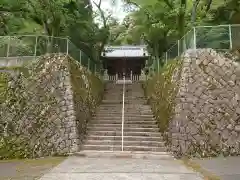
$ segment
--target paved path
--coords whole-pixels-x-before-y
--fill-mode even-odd
[[[203,168],[213,173],[219,177],[222,179],[220,180],[240,180],[240,156],[236,157],[229,157],[223,158],[225,157],[220,157],[208,159],[195,159],[194,161],[198,163]]]
[[[188,169],[181,163],[177,160],[171,159],[167,160],[157,159],[144,159],[122,158],[113,158],[101,157],[97,158],[81,157],[77,157],[71,156],[51,171],[43,176],[40,180],[202,180],[203,178],[198,174]]]

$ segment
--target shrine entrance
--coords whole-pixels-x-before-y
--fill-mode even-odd
[[[129,58],[108,58],[104,59],[105,69],[107,69],[108,75],[113,76],[117,75],[118,79],[123,79],[124,74],[126,79],[131,79],[132,76],[140,76],[141,74],[141,70],[145,67],[146,59],[147,58],[141,58],[137,57],[133,58],[134,57]]]
[[[142,71],[145,66],[146,62],[148,59],[148,53],[145,45],[141,45],[137,46],[127,45],[129,46],[106,46],[102,55],[102,59],[104,63],[105,75],[109,76],[109,81],[122,80],[124,75],[127,80],[136,81],[140,76]]]

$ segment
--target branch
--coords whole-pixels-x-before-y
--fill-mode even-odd
[[[212,0],[208,0],[206,7],[206,11],[207,13],[210,9],[212,2]]]
[[[98,9],[100,13],[101,19],[102,17],[104,27],[107,28],[107,20],[104,14],[104,12],[101,8],[101,2],[103,1],[100,0],[98,4],[94,1],[93,2],[94,4]]]
[[[173,9],[174,8],[173,5],[168,1],[170,0],[164,0],[165,4],[170,8]]]
[[[200,2],[200,0],[195,0],[192,8],[192,12],[191,21],[192,25],[194,25],[196,19],[197,9],[198,6]]]
[[[103,0],[99,0],[98,8],[99,6],[100,8],[102,1]],[[94,2],[94,1],[93,0],[93,2]]]

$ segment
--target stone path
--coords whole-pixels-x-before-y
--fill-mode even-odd
[[[144,159],[122,158],[113,158],[101,157],[97,158],[81,157],[71,156],[51,171],[43,176],[40,180],[202,180],[203,178],[198,174],[187,168],[177,160],[171,159]]]
[[[203,168],[216,175],[222,180],[240,180],[240,156],[236,157],[225,157],[227,158],[222,157],[207,159],[195,159],[194,161],[198,163]]]

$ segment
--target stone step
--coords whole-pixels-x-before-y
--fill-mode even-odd
[[[136,108],[129,108],[125,106],[124,108],[124,112],[131,112],[135,113],[142,112],[142,114],[147,113],[151,113],[152,115],[152,111],[151,109],[139,108],[134,107]],[[112,112],[116,111],[117,112],[122,111],[122,107],[120,106],[121,107],[117,106],[119,107],[109,108],[103,108],[105,109],[101,108],[99,108],[98,107],[97,112],[105,112],[114,111]]]
[[[124,111],[125,114],[137,114],[152,115],[152,111],[150,110],[138,109],[134,108],[136,109],[131,109],[125,108]],[[118,112],[122,113],[122,108],[120,109],[121,108],[117,108],[115,109],[97,109],[96,113],[120,113]]]
[[[122,100],[105,100],[107,101],[102,101],[102,104],[105,104],[103,105],[107,104],[111,105],[120,104],[122,105]],[[128,100],[130,101],[125,101],[125,104],[138,104],[147,105],[147,101],[136,101]]]
[[[125,94],[125,96],[124,96],[127,100],[127,98],[132,99],[147,99],[145,96],[144,97],[142,92],[138,92],[128,91],[126,89]],[[123,94],[123,90],[119,90],[115,91],[105,91],[104,98],[111,97],[113,97],[113,95],[121,96],[122,98]]]
[[[112,92],[123,91],[123,87],[121,86],[115,86],[117,87],[113,87],[105,88],[105,91],[110,92],[108,91]]]
[[[102,104],[97,108],[99,109],[100,108],[105,109],[110,108],[108,109],[112,108],[114,109],[121,108],[122,108],[122,104],[113,104],[115,105],[109,104]]]
[[[141,111],[139,110],[146,111],[151,111],[151,110],[150,106],[149,108],[139,105],[134,106],[136,107],[130,105],[133,105],[131,104],[127,104],[129,105],[125,105],[124,108],[125,111],[129,110],[136,111]],[[96,109],[99,110],[105,111],[109,110],[113,110],[122,109],[122,106],[114,106],[110,107],[110,106],[108,107],[100,107]]]
[[[125,110],[140,110],[151,111],[151,107],[147,105],[125,105]],[[101,106],[101,105],[96,109],[101,110],[108,110],[115,109],[113,110],[121,108],[122,110],[122,106]]]
[[[99,131],[91,130],[87,133],[90,135],[106,136],[120,136],[122,135],[122,131]],[[160,137],[161,135],[161,133],[159,132],[124,132],[124,136],[145,136],[149,137],[153,136],[156,137]]]
[[[124,116],[139,117],[154,117],[152,113],[153,112],[136,111],[137,110],[133,111],[127,111],[125,109],[124,113]],[[117,115],[117,116],[121,115],[122,118],[122,111],[123,110],[119,109],[115,111],[111,110],[107,111],[97,111],[93,114],[97,116],[99,115],[100,116],[106,115],[104,116],[113,116]]]
[[[139,141],[133,140],[135,141],[129,141],[125,140],[125,137],[123,142],[124,146],[141,146],[158,147],[164,147],[165,145],[166,144],[162,141]],[[120,145],[118,146],[122,145],[122,141],[120,140],[116,141],[118,140],[87,140],[85,144],[88,145],[104,145],[113,146]]]
[[[102,100],[102,102],[100,103],[105,104],[122,104],[122,100],[104,100],[106,99]]]
[[[136,104],[138,105],[134,104],[128,104],[124,106],[126,107],[124,108],[135,108],[140,109],[138,108],[143,109],[151,109],[151,106],[143,104]],[[109,105],[108,107],[110,107]],[[100,107],[101,107],[101,106],[100,105]],[[121,105],[121,107],[122,107],[122,106]]]
[[[129,113],[134,114],[139,116],[140,114],[140,113],[144,115],[149,115],[149,116],[153,114],[151,110],[152,109],[147,110],[143,108],[125,108],[124,111],[124,113]],[[108,108],[102,109],[104,108],[99,109],[101,108],[96,109],[95,113],[99,113],[103,114],[104,113],[108,113],[109,115],[109,112],[115,113],[119,113],[120,111],[122,114],[122,107],[116,107],[114,108]]]
[[[132,119],[133,120],[129,119],[125,119],[124,124],[131,124],[135,125],[137,124],[142,125],[140,124],[149,125],[153,125],[158,123],[153,119],[134,119],[136,120]],[[122,124],[122,120],[120,117],[117,119],[108,118],[102,119],[92,119],[90,123],[93,124]]]
[[[148,113],[142,114],[140,112],[136,113],[131,113],[125,112],[124,114],[125,118],[126,116],[129,117],[129,116],[135,119],[136,118],[154,118],[153,114],[152,113]],[[117,116],[117,117],[121,117],[122,119],[122,112],[120,111],[118,112],[114,112],[110,114],[110,112],[106,113],[108,112],[97,112],[93,115],[95,116],[107,118],[107,117],[111,117],[113,118]]]
[[[135,98],[129,97],[125,97],[124,100],[127,101],[146,101],[146,99],[140,98]]]
[[[150,151],[157,152],[166,152],[166,147],[156,147],[140,146],[124,146],[123,149],[125,151],[148,151],[152,152]],[[111,146],[107,145],[89,145],[87,144],[85,145],[80,149],[85,150],[99,150],[99,151],[103,150],[107,151],[105,150],[116,151],[120,151],[122,150],[122,146],[120,145]]]
[[[137,128],[158,128],[158,125],[156,124],[139,124],[135,123],[137,124],[124,124],[124,127]],[[117,124],[91,124],[93,123],[89,124],[89,127],[100,127],[98,128],[102,127],[117,128],[121,128],[122,126],[122,124],[121,123]]]
[[[151,106],[148,106],[150,105],[143,103],[145,104],[137,103],[139,104],[134,103],[132,104],[125,104],[125,109],[138,109],[151,110]],[[122,104],[118,103],[120,104],[102,104],[97,108],[100,109],[106,109],[104,110],[111,109],[122,108]]]
[[[137,151],[133,152],[129,151],[108,151],[90,150],[82,150],[84,151],[77,152],[71,155],[76,156],[94,158],[124,158],[143,159],[150,159],[157,160],[155,159],[162,160],[174,160],[174,156],[167,152],[155,152]]]
[[[157,128],[133,128],[124,126],[124,133],[129,132],[159,132],[159,129]],[[94,126],[96,127],[88,127],[88,130],[91,131],[121,131],[122,129],[122,127],[115,128],[109,127],[100,127]]]
[[[131,124],[135,122],[135,124],[143,122],[143,121],[147,123],[148,122],[155,124],[156,124],[156,120],[153,118],[147,118],[141,117],[143,118],[139,117],[141,118],[127,117],[125,115],[124,119],[124,123],[129,123]],[[107,117],[101,116],[103,117],[95,116],[97,117],[93,117],[91,121],[91,122],[104,121],[109,121],[109,124],[115,124],[119,122],[123,123],[122,122],[122,117],[120,116],[111,117]]]
[[[163,141],[163,137],[161,136],[153,137],[155,136],[148,137],[150,136],[128,136],[124,135],[124,140],[127,141]],[[86,138],[89,140],[116,140],[120,141],[122,140],[122,136],[121,135],[119,136],[100,136],[94,135],[90,135]]]
[[[137,99],[125,98],[124,101],[131,101],[129,102],[133,101],[137,101],[138,103],[138,101],[141,102],[146,102],[148,100],[142,99]]]

